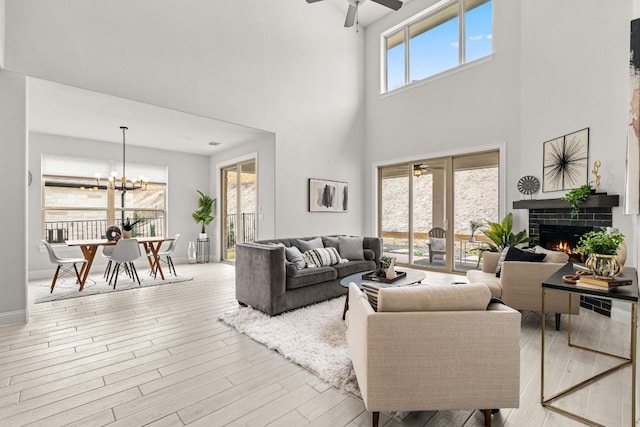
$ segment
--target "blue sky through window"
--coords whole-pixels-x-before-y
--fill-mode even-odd
[[[410,82],[426,78],[459,65],[459,45],[458,34],[459,18],[455,17],[423,33],[411,38],[409,58]],[[492,0],[487,2],[467,12],[465,18],[465,57],[467,63],[492,53]],[[387,90],[392,90],[404,86],[405,65],[404,56],[405,45],[402,43],[387,50]]]

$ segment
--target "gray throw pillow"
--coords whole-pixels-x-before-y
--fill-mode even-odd
[[[446,248],[446,238],[439,238],[431,237],[430,236],[429,241],[431,245],[431,250],[436,251],[444,251]]]
[[[298,248],[294,246],[285,248],[285,253],[287,261],[291,262],[299,269],[305,268],[306,264],[302,254]]]
[[[338,237],[322,236],[322,240],[324,245],[324,247],[333,247],[337,249],[339,248],[339,242]]]
[[[364,260],[363,237],[354,237],[338,236],[339,246],[339,252],[341,257],[350,260]]]
[[[297,239],[297,245],[302,253],[315,249],[325,248],[321,237],[316,237],[316,238],[309,240],[305,240]]]

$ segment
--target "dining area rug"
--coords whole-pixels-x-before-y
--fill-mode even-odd
[[[83,290],[79,291],[79,286],[75,281],[75,277],[67,276],[61,279],[59,277],[52,294],[50,291],[51,279],[44,279],[36,284],[36,288],[34,294],[34,304],[107,293],[147,287],[157,286],[193,280],[193,277],[184,275],[167,275],[164,280],[158,276],[157,278],[140,273],[140,285],[135,281],[125,275],[118,278],[115,290],[102,275],[90,275],[87,280]]]

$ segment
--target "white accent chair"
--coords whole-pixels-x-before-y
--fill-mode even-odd
[[[84,258],[64,258],[58,257],[52,247],[47,241],[43,239],[42,242],[47,250],[51,264],[58,265],[51,283],[50,293],[54,292],[53,291],[57,280],[60,274],[60,270],[62,269],[62,274],[70,273],[72,268],[75,272],[78,284],[80,284],[81,280],[79,272],[76,264],[83,264],[88,261]]]
[[[174,274],[172,275],[177,276],[176,270],[172,260],[172,256],[175,251],[177,242],[181,234],[175,234],[173,240],[171,240],[167,248],[164,250],[158,252],[158,261],[167,265],[169,270],[169,274]],[[157,266],[154,265],[150,272],[150,274],[154,276],[154,279],[157,275]],[[152,256],[154,255],[149,253],[147,256]]]
[[[136,239],[123,239],[118,240],[111,256],[111,259],[115,265],[114,265],[109,282],[110,286],[113,281],[113,288],[116,289],[120,266],[123,265],[130,273],[132,279],[137,281],[140,286],[140,280],[133,261],[137,260],[141,256],[141,252],[138,240]]]
[[[346,316],[348,345],[358,383],[366,409],[373,413],[373,426],[377,427],[380,411],[404,411],[478,409],[484,411],[485,425],[490,426],[492,410],[499,408],[514,408],[519,406],[520,356],[520,335],[521,313],[503,304],[490,303],[491,293],[483,284],[435,286],[413,286],[381,288],[378,294],[378,312],[374,311],[366,295],[352,282],[349,288],[349,308]]]

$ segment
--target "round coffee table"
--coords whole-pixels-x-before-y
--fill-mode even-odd
[[[359,289],[362,289],[362,283],[373,284],[382,287],[390,286],[391,287],[404,286],[421,283],[421,281],[425,279],[426,273],[420,270],[404,269],[397,268],[396,272],[405,272],[407,275],[390,283],[373,280],[363,279],[363,275],[371,273],[372,271],[356,273],[345,277],[340,281],[340,285],[348,289],[350,283],[353,283],[357,285]],[[343,314],[343,320],[345,319],[348,308],[349,297],[349,293],[347,292]]]

